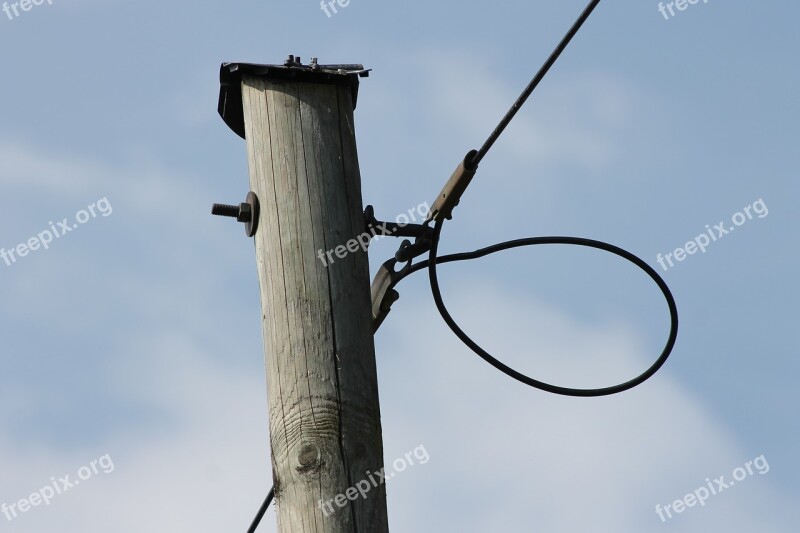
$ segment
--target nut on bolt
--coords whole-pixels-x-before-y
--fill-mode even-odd
[[[247,237],[253,237],[257,231],[259,216],[259,202],[255,193],[251,191],[247,196],[246,201],[237,206],[226,204],[213,204],[212,211],[213,215],[235,218],[240,222],[245,223],[245,229]]]

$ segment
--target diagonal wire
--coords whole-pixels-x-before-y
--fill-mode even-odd
[[[255,533],[262,519],[274,497],[274,485],[270,490],[266,498],[253,521],[247,533]]]
[[[600,0],[592,0],[579,17],[519,97],[512,106],[489,137],[471,160],[470,166],[475,169],[499,137],[557,60],[600,2]]]

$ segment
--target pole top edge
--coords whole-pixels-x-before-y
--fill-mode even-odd
[[[332,84],[351,87],[353,95],[353,104],[355,109],[358,92],[359,78],[368,77],[371,69],[366,69],[360,64],[340,64],[322,65],[318,63],[317,58],[311,58],[309,65],[303,65],[299,56],[289,55],[282,65],[233,62],[222,63],[220,70],[220,89],[218,111],[224,122],[240,137],[245,138],[241,86],[242,78],[246,76],[266,79],[298,82]]]

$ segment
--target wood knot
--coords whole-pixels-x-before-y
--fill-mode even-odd
[[[307,442],[301,445],[298,455],[298,463],[297,472],[306,473],[320,470],[322,465],[321,455],[321,451],[316,444]]]

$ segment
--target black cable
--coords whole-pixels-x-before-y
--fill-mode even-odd
[[[477,153],[470,161],[470,167],[474,170],[526,101],[542,80],[561,54],[566,48],[572,39],[589,17],[601,0],[592,0],[554,50],[523,92],[515,102]]]
[[[255,532],[274,497],[274,484],[270,490],[266,498],[247,532],[248,533],[255,533]]]
[[[538,389],[560,395],[586,397],[604,396],[618,393],[634,387],[645,381],[658,371],[667,360],[675,344],[678,330],[678,315],[676,302],[668,286],[655,270],[641,259],[629,252],[616,246],[600,241],[583,238],[558,236],[525,238],[503,242],[471,252],[454,254],[438,257],[438,248],[444,221],[440,220],[434,227],[429,259],[414,265],[404,272],[403,277],[428,267],[431,290],[438,310],[444,320],[457,337],[487,362],[505,374],[525,384]],[[583,246],[602,250],[626,259],[644,271],[656,283],[666,299],[669,308],[671,323],[668,339],[662,352],[653,365],[637,377],[621,384],[609,387],[590,389],[579,389],[556,386],[536,380],[509,367],[484,350],[463,331],[451,316],[444,303],[440,290],[436,266],[440,264],[479,258],[497,252],[524,246],[542,245],[544,244],[559,244]]]

